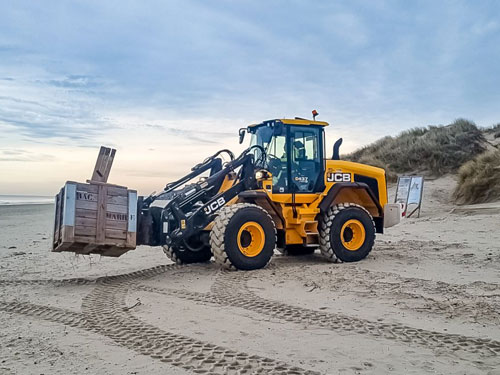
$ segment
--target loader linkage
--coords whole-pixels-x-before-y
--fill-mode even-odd
[[[232,152],[228,150],[221,150],[193,168],[190,173],[178,180],[168,184],[161,193],[139,198],[138,203],[138,231],[137,244],[155,246],[163,245],[172,246],[184,246],[193,251],[202,246],[208,244],[208,236],[204,235],[203,229],[214,219],[218,210],[224,206],[241,192],[254,188],[256,183],[255,176],[256,165],[254,155],[251,151],[256,148],[261,149],[262,155],[266,154],[261,146],[254,146],[245,150],[239,157],[235,158]],[[221,191],[221,186],[225,180],[231,180],[231,187]],[[230,156],[230,161],[223,164],[220,156],[223,152]],[[200,177],[200,181],[193,183],[188,183],[209,170],[209,177]],[[265,158],[260,157],[259,162]]]

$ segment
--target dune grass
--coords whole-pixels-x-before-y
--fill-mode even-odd
[[[446,126],[431,126],[420,128],[416,128],[403,132],[395,137],[387,136],[366,147],[349,154],[345,159],[385,168],[389,181],[396,179],[398,173],[424,173],[435,176],[457,171],[460,166],[485,151],[484,143],[485,139],[480,129],[471,121],[463,119],[459,119]]]
[[[500,200],[500,150],[494,150],[488,151],[478,156],[472,160],[466,163],[459,169],[457,186],[454,192],[454,197],[457,204],[468,204],[483,203]]]
[[[496,124],[491,127],[486,129],[486,132],[491,133],[494,135],[494,138],[500,138],[500,123]]]

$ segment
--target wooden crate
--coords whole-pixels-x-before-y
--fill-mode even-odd
[[[68,181],[56,196],[56,208],[52,251],[58,252],[65,251],[74,252],[80,254],[96,254],[117,257],[136,247],[137,203],[137,192],[124,187],[95,181],[87,181],[90,183],[81,183]]]

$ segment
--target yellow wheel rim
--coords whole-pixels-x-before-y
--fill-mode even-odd
[[[358,250],[362,246],[365,241],[366,235],[365,229],[362,223],[356,219],[352,219],[343,224],[341,231],[341,240],[343,245],[347,250],[354,251]]]
[[[254,257],[261,253],[264,246],[265,240],[265,236],[264,231],[261,225],[256,222],[251,221],[243,224],[239,230],[237,238],[237,242],[239,250],[247,257]]]

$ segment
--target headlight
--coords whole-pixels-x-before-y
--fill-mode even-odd
[[[257,180],[266,178],[268,174],[267,173],[266,171],[262,170],[256,172],[255,177]]]

